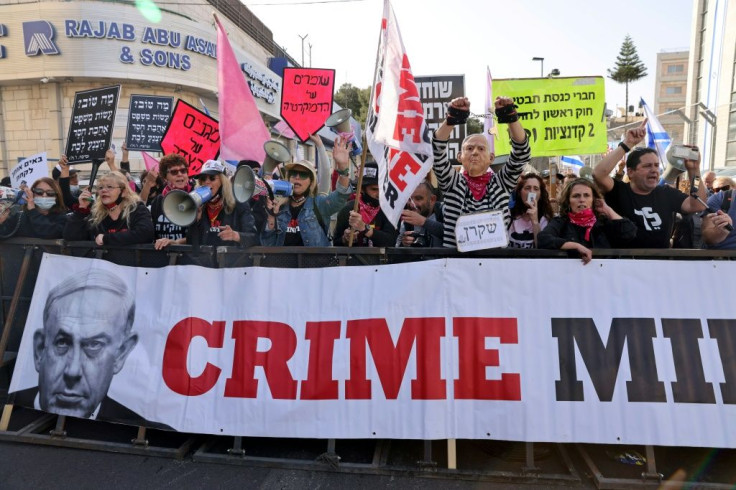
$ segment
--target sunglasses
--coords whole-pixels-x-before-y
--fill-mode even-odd
[[[185,168],[173,168],[167,170],[167,174],[172,176],[176,176],[181,174],[185,174],[189,171]]]
[[[725,191],[726,191],[730,190],[731,186],[729,185],[724,185],[726,186],[718,187],[714,187],[713,190],[714,192]]]
[[[57,193],[53,190],[45,190],[37,188],[33,188],[32,190],[33,194],[37,196],[56,197]]]
[[[311,177],[311,173],[308,171],[296,170],[292,170],[288,173],[290,177],[297,177],[304,180],[308,179]]]
[[[200,183],[205,182],[218,180],[218,175],[214,175],[204,174],[205,175],[200,175],[197,179]]]

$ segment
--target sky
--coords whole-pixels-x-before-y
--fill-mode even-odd
[[[649,75],[629,85],[629,104],[637,104],[640,96],[654,106],[657,52],[689,50],[693,0],[575,0],[392,0],[392,5],[414,76],[465,74],[466,96],[470,98],[471,112],[480,111],[485,100],[485,72],[488,65],[494,79],[539,77],[541,66],[533,57],[544,57],[544,75],[557,68],[562,76],[607,76],[607,68],[613,68],[625,36],[630,34]],[[309,66],[309,43],[311,43],[311,67],[336,69],[336,88],[346,82],[363,89],[372,83],[384,0],[256,0],[242,2],[272,31],[274,41],[283,47],[297,62],[302,60],[302,36],[307,36],[304,42],[304,66]],[[606,102],[609,109],[625,106],[625,86],[606,78]]]

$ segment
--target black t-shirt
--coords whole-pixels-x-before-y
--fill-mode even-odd
[[[303,246],[303,242],[298,221],[298,216],[304,204],[297,206],[289,206],[291,215],[291,217],[286,230],[284,246]]]
[[[627,248],[669,248],[675,212],[680,212],[683,201],[689,196],[667,185],[658,186],[646,196],[634,193],[629,183],[614,180],[614,188],[604,197],[609,206],[622,216],[630,219],[637,227],[637,236],[631,241],[624,243],[619,243],[614,240],[612,244],[614,247]]]

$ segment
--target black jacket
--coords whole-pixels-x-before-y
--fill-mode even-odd
[[[609,220],[605,218],[598,218],[591,231],[590,240],[585,240],[585,228],[574,224],[566,217],[559,216],[552,219],[544,229],[537,235],[538,248],[559,250],[565,242],[574,242],[579,243],[589,248],[611,248],[611,242],[621,243],[629,241],[635,238],[637,230],[633,222],[626,218],[618,220]]]
[[[121,219],[113,221],[109,216],[96,226],[92,226],[89,222],[89,215],[76,211],[69,214],[66,225],[64,229],[63,238],[68,241],[81,241],[94,240],[99,233],[104,235],[103,241],[104,245],[127,245],[152,243],[154,238],[154,229],[151,214],[143,202],[139,202],[136,208],[131,214],[128,221]]]
[[[220,246],[232,246],[249,247],[259,245],[260,243],[256,230],[254,216],[248,203],[237,203],[233,213],[228,214],[223,207],[216,219],[219,223],[219,227],[229,226],[240,234],[240,243],[232,241],[224,241],[218,237],[218,230],[211,229],[207,214],[206,205],[202,207],[202,216],[200,220],[195,222],[193,226],[193,232],[199,240],[199,245]],[[187,233],[187,244],[193,243],[194,238]]]

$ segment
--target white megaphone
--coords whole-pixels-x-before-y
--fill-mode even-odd
[[[593,170],[590,166],[585,166],[580,169],[579,173],[579,177],[584,178],[591,180],[593,179],[592,172],[593,174]]]
[[[685,159],[679,156],[674,150],[679,145],[670,144],[666,152],[666,157],[668,164],[664,172],[662,177],[664,181],[671,185],[675,185],[677,178],[686,171],[685,164]]]
[[[263,163],[262,169],[263,171],[263,175],[271,175],[278,165],[291,160],[291,155],[289,150],[286,146],[279,142],[274,140],[270,140],[264,143],[263,147],[266,153],[266,157]]]
[[[179,226],[184,227],[190,226],[196,219],[197,211],[202,205],[211,200],[213,196],[210,188],[206,186],[201,186],[189,193],[178,189],[170,191],[164,198],[162,206],[164,214],[169,221]]]
[[[346,133],[351,131],[350,120],[352,113],[351,109],[346,108],[335,112],[329,116],[327,120],[325,121],[325,125],[340,133]]]
[[[266,196],[272,199],[276,196],[290,197],[293,192],[293,188],[290,182],[281,180],[265,180],[258,177],[256,175],[250,167],[244,165],[238,168],[233,178],[233,191],[236,201],[241,203],[249,200],[254,197]]]

